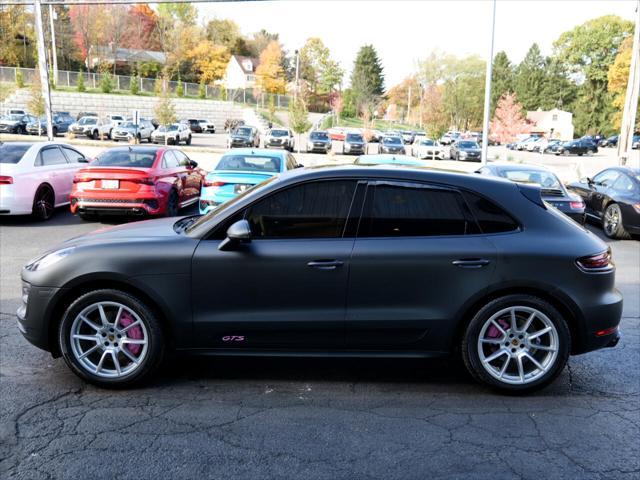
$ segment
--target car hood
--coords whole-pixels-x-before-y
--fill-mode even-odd
[[[132,127],[125,127],[119,126],[115,129],[119,132],[130,133],[134,133],[136,130],[136,128]]]
[[[94,231],[68,240],[63,244],[66,246],[81,246],[120,240],[125,239],[145,239],[167,237],[175,237],[177,234],[174,229],[174,224],[180,219],[175,217],[165,218],[147,220],[103,228]]]
[[[480,149],[472,148],[460,148],[458,149],[462,152],[473,153],[481,153],[481,151]]]
[[[250,139],[250,136],[246,135],[235,135],[235,134],[230,136],[231,139],[237,139],[246,140]]]

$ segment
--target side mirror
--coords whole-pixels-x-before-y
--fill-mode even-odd
[[[79,157],[77,160],[78,163],[89,163],[90,161],[90,160],[84,157]]]
[[[189,167],[191,168],[195,168],[199,165],[198,164],[197,162],[193,160],[189,160]]]
[[[236,222],[231,225],[226,232],[227,236],[219,245],[218,249],[222,251],[232,250],[240,244],[243,243],[249,243],[251,240],[251,230],[248,221],[243,219]]]

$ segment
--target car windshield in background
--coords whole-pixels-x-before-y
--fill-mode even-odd
[[[280,173],[280,159],[276,157],[257,156],[229,155],[221,158],[215,170],[233,170],[266,173]]]
[[[346,135],[346,139],[347,141],[362,142],[363,140],[363,139],[362,135],[358,134],[348,134]]]
[[[271,136],[276,137],[283,137],[288,136],[288,131],[284,130],[272,130],[271,132]]]
[[[474,148],[479,148],[478,144],[476,142],[470,141],[458,141],[457,144],[459,148],[467,149]]]
[[[245,136],[249,136],[251,133],[251,129],[249,128],[237,128],[234,132],[235,135]]]
[[[329,138],[327,133],[325,132],[313,132],[310,134],[310,138],[314,140],[326,140]]]
[[[402,140],[398,137],[392,136],[394,137],[386,137],[383,139],[383,143],[388,144],[401,144],[402,142]]]
[[[87,117],[83,117],[78,123],[81,125],[85,125],[94,124],[97,122],[97,118]]]
[[[436,143],[432,140],[424,140],[420,142],[420,145],[427,146],[434,146],[435,144]]]
[[[129,122],[125,122],[122,126],[124,128],[138,128],[138,125],[132,122],[128,121]]]
[[[0,163],[7,164],[17,164],[21,160],[26,151],[32,146],[28,144],[20,145],[6,143],[4,144],[0,144]]]
[[[562,186],[556,176],[552,173],[538,170],[502,170],[502,176],[515,182],[534,184],[546,189],[562,189]]]
[[[170,131],[174,131],[178,130],[178,124],[172,124],[167,127],[163,126],[161,126],[158,128],[158,132]]]
[[[11,114],[6,117],[7,120],[16,121],[21,121],[24,116],[25,115],[17,114]]]
[[[104,153],[97,158],[90,166],[109,166],[120,167],[143,168],[150,168],[153,166],[156,156],[156,150],[133,151],[129,150],[112,150]]]

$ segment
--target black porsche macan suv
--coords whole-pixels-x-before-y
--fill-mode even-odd
[[[299,169],[265,181],[205,216],[152,220],[104,229],[70,240],[27,264],[23,271],[23,304],[18,312],[20,330],[31,343],[62,357],[77,375],[101,386],[128,386],[146,379],[157,370],[167,349],[186,350],[213,355],[337,355],[433,357],[460,353],[474,379],[501,390],[526,392],[551,383],[563,368],[569,355],[616,345],[623,298],[614,285],[614,266],[606,244],[554,209],[547,209],[536,187],[480,176],[407,168],[350,166],[334,168]]]

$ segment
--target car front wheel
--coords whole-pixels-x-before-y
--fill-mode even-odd
[[[58,330],[58,341],[63,358],[72,371],[84,380],[102,387],[128,387],[142,382],[150,377],[158,369],[164,354],[164,341],[161,326],[152,310],[134,296],[118,290],[104,289],[86,293],[75,300],[65,312]]]
[[[622,212],[618,204],[612,203],[606,207],[603,217],[603,230],[606,236],[613,239],[630,239],[631,237],[629,233],[625,230],[622,219]]]
[[[569,356],[571,339],[568,327],[562,316],[551,304],[535,296],[515,294],[499,298],[488,303],[477,312],[467,327],[462,344],[462,356],[467,369],[476,380],[486,385],[507,393],[524,393],[542,388],[554,380],[564,368]]]

